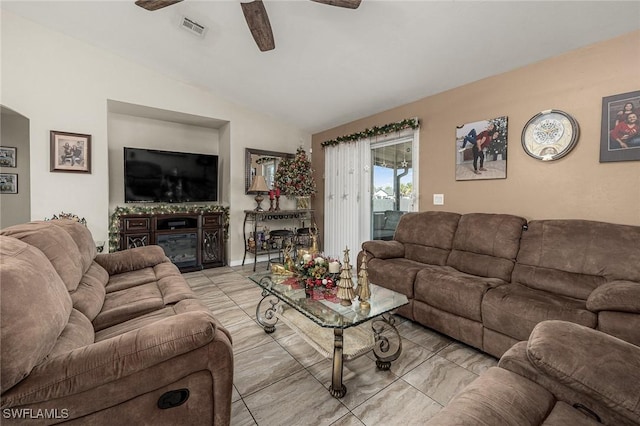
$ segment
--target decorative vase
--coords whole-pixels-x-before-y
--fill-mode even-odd
[[[310,207],[310,197],[308,196],[298,196],[300,197],[296,197],[296,209],[300,210],[303,209],[309,209]]]

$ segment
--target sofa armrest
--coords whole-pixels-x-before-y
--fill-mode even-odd
[[[226,334],[218,328],[217,322],[209,312],[196,311],[183,313],[96,343],[78,348],[48,360],[35,367],[27,377],[2,396],[2,406],[19,406],[68,397],[94,391],[104,392],[106,399],[109,394],[107,390],[109,386],[118,386],[117,382],[140,373],[169,361],[169,366],[154,374],[155,379],[149,382],[136,381],[138,394],[156,389],[175,376],[183,377],[192,372],[228,366],[232,372],[233,358],[231,344]],[[222,346],[227,349],[214,351],[224,355],[215,359],[206,355],[211,349],[197,358],[198,362],[182,363],[172,361],[208,345]],[[122,395],[115,393],[110,396],[116,399],[127,396],[123,391]]]
[[[616,280],[604,284],[596,288],[590,295],[587,300],[586,305],[587,309],[594,312],[603,311],[616,311],[634,313],[640,313],[640,283],[636,282],[620,280]]]
[[[138,247],[111,253],[102,253],[97,255],[95,259],[98,264],[104,268],[111,275],[143,269],[147,267],[152,267],[161,263],[170,261],[166,256],[162,248],[156,245]]]
[[[634,345],[604,333],[577,324],[555,320],[540,323],[533,329],[527,344],[527,357],[533,366],[539,371],[571,389],[600,402],[609,409],[635,422],[640,422],[640,348]]]
[[[369,258],[389,259],[392,258],[400,258],[404,257],[405,251],[403,244],[394,240],[390,241],[374,240],[367,241],[362,244],[362,249],[369,253]]]

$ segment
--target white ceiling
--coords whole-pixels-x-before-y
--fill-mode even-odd
[[[312,133],[323,130],[496,74],[504,72],[587,45],[640,29],[640,1],[421,1],[363,0],[359,9],[351,10],[319,4],[308,0],[265,0],[277,47],[271,52],[260,52],[250,35],[238,0],[185,1],[152,13],[134,5],[134,0],[84,1],[1,1],[1,7],[26,18],[113,52],[175,78],[209,90],[231,101],[262,112]],[[180,28],[179,23],[183,15],[207,27],[206,37],[201,39]]]

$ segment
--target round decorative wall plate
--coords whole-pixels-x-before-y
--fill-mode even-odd
[[[577,121],[571,116],[565,112],[552,109],[540,112],[532,117],[524,126],[521,139],[523,148],[527,154],[534,158],[544,161],[555,160],[563,157],[569,153],[577,144],[579,133],[579,127]]]

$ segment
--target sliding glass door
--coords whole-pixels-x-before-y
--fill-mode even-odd
[[[372,239],[385,240],[392,240],[398,222],[402,214],[417,209],[416,195],[417,177],[414,168],[415,161],[414,156],[416,145],[413,137],[394,140],[371,144],[372,179],[371,188],[371,233]]]

